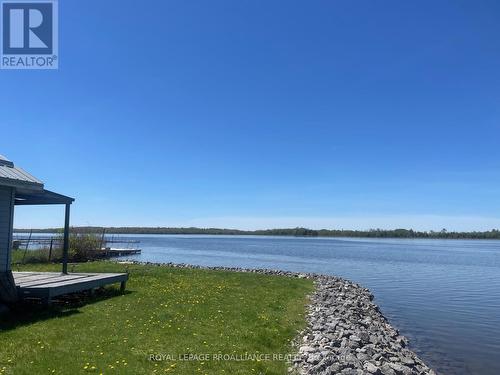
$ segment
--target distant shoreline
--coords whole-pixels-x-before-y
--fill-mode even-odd
[[[178,227],[105,227],[85,226],[83,227],[73,227],[71,231],[89,233],[102,233],[104,230],[106,234],[141,234],[145,235],[149,234],[180,235],[240,235],[273,236],[310,237],[334,237],[357,238],[387,238],[420,239],[500,239],[500,230],[496,229],[482,232],[477,231],[473,232],[456,232],[443,230],[439,231],[415,231],[411,229],[396,229],[392,230],[376,229],[372,229],[365,231],[337,229],[323,229],[317,230],[305,228],[290,228],[258,230],[246,230],[215,228],[202,228],[192,227],[186,228]],[[14,233],[56,233],[62,230],[61,228],[29,229],[19,229],[14,229]]]

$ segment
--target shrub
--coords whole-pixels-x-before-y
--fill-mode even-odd
[[[71,233],[69,239],[69,257],[70,261],[77,262],[81,262],[90,260],[95,259],[99,257],[99,252],[101,245],[101,239],[99,235],[92,233]]]

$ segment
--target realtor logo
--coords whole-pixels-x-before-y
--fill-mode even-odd
[[[58,5],[57,0],[32,1],[10,0],[4,0],[1,4],[1,34],[1,50],[0,59],[2,69],[58,69]]]

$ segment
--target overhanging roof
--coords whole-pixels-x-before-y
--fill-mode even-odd
[[[66,196],[48,190],[42,189],[44,190],[26,192],[16,191],[15,198],[15,205],[40,205],[63,204],[70,204],[74,202],[74,198]]]
[[[40,205],[63,204],[70,204],[74,202],[74,199],[48,190],[45,191],[43,182],[18,167],[14,165],[14,163],[2,155],[0,155],[0,186],[6,186],[15,188],[15,205]]]
[[[38,179],[20,168],[15,166],[13,162],[4,157],[5,156],[0,155],[0,186],[7,186],[20,188],[43,189],[43,182]]]

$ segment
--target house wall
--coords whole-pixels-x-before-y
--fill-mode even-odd
[[[11,258],[10,260],[11,252],[11,247],[13,224],[14,191],[14,189],[9,187],[0,186],[0,273],[8,271],[11,269]]]

